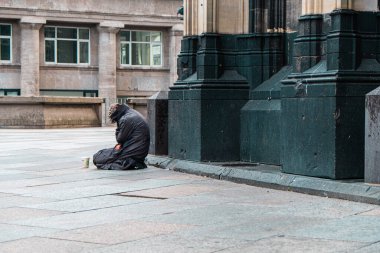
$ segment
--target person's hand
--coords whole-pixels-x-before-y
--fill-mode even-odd
[[[116,150],[120,150],[121,148],[121,144],[116,144],[118,145],[115,145],[114,149]]]

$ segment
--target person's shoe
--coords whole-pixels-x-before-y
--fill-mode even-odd
[[[145,163],[141,163],[137,162],[134,167],[135,170],[147,168],[147,165]]]

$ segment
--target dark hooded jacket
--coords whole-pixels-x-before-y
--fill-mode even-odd
[[[117,150],[113,148],[101,150],[94,155],[93,162],[100,169],[121,169],[121,170],[145,167],[144,160],[148,154],[150,141],[149,126],[141,114],[124,104],[118,106],[116,111],[110,116],[112,122],[116,122],[117,126],[116,133],[115,131],[116,142],[121,145],[121,149]]]

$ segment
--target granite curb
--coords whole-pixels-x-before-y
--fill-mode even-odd
[[[157,156],[149,155],[146,162],[151,166],[186,173],[239,183],[255,186],[301,193],[332,198],[335,198],[364,203],[380,205],[380,186],[367,184],[363,182],[355,180],[335,180],[316,178],[282,173],[282,171],[270,169],[271,166],[262,164],[249,168],[227,167],[222,165],[189,161],[171,158],[164,156]]]

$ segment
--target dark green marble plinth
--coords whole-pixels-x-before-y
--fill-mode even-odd
[[[169,156],[174,158],[198,161],[233,161],[240,160],[240,110],[248,99],[248,89],[180,89],[169,91]]]
[[[364,97],[338,96],[316,96],[305,94],[304,96],[298,97],[283,97],[281,103],[282,112],[281,117],[282,141],[282,172],[311,176],[335,179],[363,178],[364,160],[363,161],[364,150]],[[337,88],[338,84],[325,84],[332,87],[317,87],[322,90],[326,88],[326,90]],[[311,85],[304,88],[312,89]]]
[[[292,67],[290,66],[286,66],[274,76],[252,91],[251,90],[250,100],[243,108],[241,112],[241,160],[244,161],[281,165],[281,152],[280,137],[281,129],[280,125],[281,109],[280,90],[281,92],[281,80],[285,78],[290,74]]]

